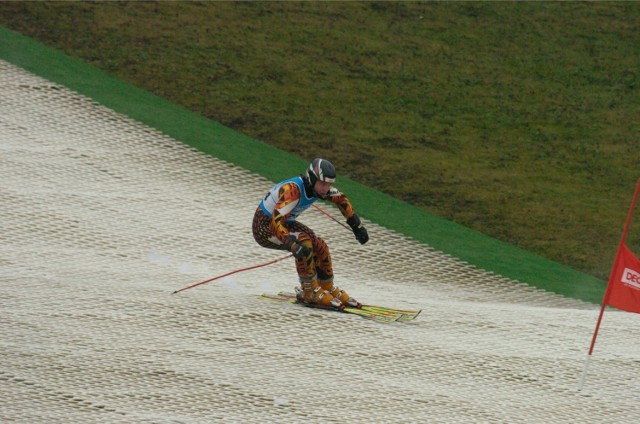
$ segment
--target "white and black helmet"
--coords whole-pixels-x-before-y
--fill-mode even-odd
[[[330,161],[319,158],[315,158],[311,163],[307,171],[307,177],[312,187],[313,187],[318,180],[331,183],[335,182],[336,177],[336,173],[334,165]]]

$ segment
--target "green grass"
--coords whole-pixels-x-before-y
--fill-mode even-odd
[[[266,143],[306,159],[321,155],[334,160],[341,174],[462,225],[603,279],[608,275],[635,185],[640,161],[640,32],[640,4],[629,2],[455,2],[238,2],[131,2],[67,3],[1,2],[0,24],[79,58],[130,83]],[[633,226],[628,243],[640,250],[638,223]]]

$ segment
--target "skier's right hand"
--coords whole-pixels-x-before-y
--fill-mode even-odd
[[[311,253],[311,249],[298,242],[297,238],[293,235],[288,235],[285,240],[285,244],[289,249],[293,255],[296,259],[302,259],[308,257]]]

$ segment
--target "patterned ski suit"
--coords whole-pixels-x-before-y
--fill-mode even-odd
[[[252,227],[253,236],[258,244],[267,248],[283,250],[289,250],[286,241],[287,236],[295,235],[298,242],[312,249],[312,254],[306,258],[296,259],[296,268],[301,284],[309,283],[315,280],[325,286],[333,281],[333,271],[329,248],[323,239],[317,236],[310,228],[296,220],[298,216],[313,204],[318,198],[314,196],[306,177],[299,176],[281,182],[275,185],[260,203],[254,215]],[[337,189],[332,187],[324,200],[328,200],[337,205],[343,216],[348,219],[354,216],[354,211],[347,197]]]

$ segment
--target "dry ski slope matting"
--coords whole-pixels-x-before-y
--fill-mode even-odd
[[[639,423],[640,326],[637,315],[607,311],[583,391],[577,390],[599,307],[543,292],[479,269],[367,221],[372,241],[361,247],[352,234],[314,209],[302,217],[331,245],[338,283],[365,303],[424,310],[414,322],[382,324],[355,316],[260,300],[258,294],[293,289],[296,278],[292,259],[240,273],[173,295],[173,291],[220,274],[280,258],[283,253],[257,247],[249,229],[254,209],[272,182],[200,152],[69,91],[0,60],[0,423],[207,423],[214,422],[489,423]]]

